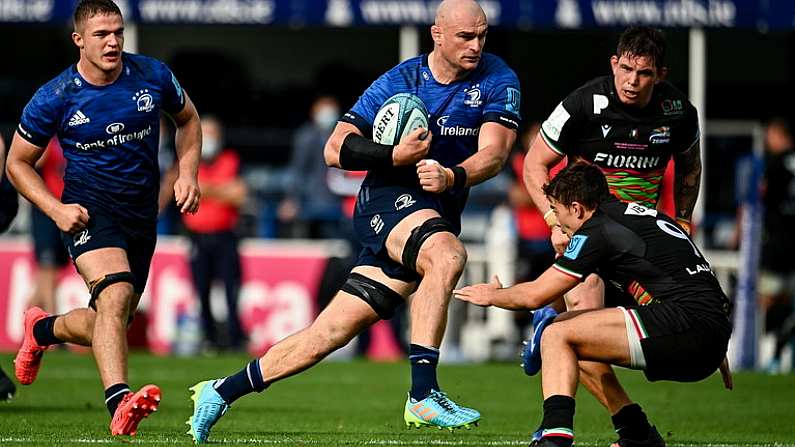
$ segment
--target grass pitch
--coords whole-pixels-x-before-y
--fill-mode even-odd
[[[441,384],[456,402],[479,409],[484,416],[479,427],[469,431],[407,430],[403,424],[402,413],[409,382],[409,370],[406,362],[388,364],[360,362],[325,362],[300,375],[277,384],[260,395],[247,396],[236,403],[214,429],[210,438],[216,445],[357,446],[526,446],[541,417],[540,379],[526,377],[517,364],[441,365],[438,370]],[[92,357],[59,351],[46,354],[36,384],[18,388],[16,399],[0,405],[0,445],[84,445],[127,444],[153,445],[190,444],[184,423],[192,409],[187,388],[200,380],[226,375],[240,369],[248,358],[241,356],[224,356],[212,358],[164,358],[138,353],[130,357],[130,383],[135,389],[147,383],[157,383],[164,393],[160,410],[141,423],[137,437],[112,438],[108,432],[109,417],[103,403],[103,395]],[[744,373],[735,375],[735,391],[724,391],[718,374],[698,384],[647,383],[641,373],[621,370],[620,377],[631,396],[641,404],[670,446],[795,446],[795,377]],[[575,428],[578,446],[608,446],[615,438],[608,414],[582,389],[577,400]],[[12,355],[2,354],[0,365],[13,375]]]

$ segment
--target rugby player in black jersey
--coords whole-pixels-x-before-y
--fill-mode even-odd
[[[495,279],[491,283],[471,286],[453,291],[456,298],[483,306],[492,305],[511,310],[539,309],[577,286],[588,275],[595,274],[624,290],[639,283],[651,298],[642,306],[584,310],[563,313],[535,334],[531,343],[540,345],[540,361],[544,402],[544,416],[539,439],[533,441],[533,446],[568,447],[573,443],[574,398],[579,376],[578,361],[596,362],[643,370],[648,380],[699,381],[717,371],[725,356],[731,331],[730,305],[707,261],[682,227],[673,219],[654,209],[632,202],[621,202],[611,195],[603,173],[593,164],[579,162],[568,166],[543,188],[563,232],[571,239],[566,250],[547,271],[534,281],[505,288]],[[648,430],[644,435],[620,433],[619,447],[665,443],[657,432]]]
[[[699,191],[701,168],[698,119],[696,111],[685,95],[665,80],[667,69],[665,65],[665,37],[660,31],[647,27],[633,27],[624,31],[619,39],[616,53],[610,59],[612,74],[596,78],[577,89],[562,101],[543,124],[525,159],[524,174],[528,192],[552,231],[552,242],[557,252],[561,254],[570,241],[559,225],[542,188],[549,180],[549,170],[565,157],[571,162],[583,159],[598,166],[605,175],[611,194],[625,202],[633,202],[654,210],[659,200],[662,178],[669,160],[674,159],[675,175],[674,193],[676,221],[689,233],[691,216]],[[613,417],[615,428],[622,439],[629,433],[644,433],[651,429],[640,407],[631,400],[608,365],[584,361],[581,365],[580,381],[607,409]],[[576,310],[645,303],[651,298],[644,288],[634,285],[621,292],[595,275],[591,275],[564,297],[567,310]],[[644,444],[650,447],[663,447],[665,442]],[[731,379],[725,365],[727,388]]]

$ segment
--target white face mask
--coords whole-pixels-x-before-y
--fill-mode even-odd
[[[203,160],[210,160],[214,158],[220,152],[221,148],[221,144],[219,140],[215,138],[211,137],[204,137],[203,139],[202,150],[201,155]]]
[[[339,117],[339,110],[337,107],[328,105],[330,106],[324,106],[318,109],[313,116],[313,121],[321,128],[325,130],[331,129],[336,123]]]

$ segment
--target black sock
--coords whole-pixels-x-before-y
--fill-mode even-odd
[[[264,381],[259,364],[259,359],[254,359],[236,374],[228,376],[215,384],[214,387],[221,397],[230,405],[236,400],[245,395],[255,391],[260,392],[266,389],[268,385]]]
[[[412,385],[410,393],[410,397],[418,401],[426,398],[432,389],[439,390],[439,386],[437,380],[436,370],[439,359],[439,353],[438,349],[423,346],[414,344],[410,344],[409,357],[411,368]]]
[[[129,387],[126,383],[119,383],[109,387],[105,391],[105,400],[106,406],[112,418],[119,404],[122,400],[125,395],[131,391]]]
[[[61,344],[65,342],[54,335],[54,327],[55,321],[58,316],[54,315],[43,318],[36,322],[33,327],[33,332],[34,338],[39,346],[49,346],[55,344]]]
[[[575,409],[575,401],[572,397],[560,395],[553,395],[546,399],[543,404],[544,414],[542,425],[542,437],[551,441],[561,447],[570,447],[573,443],[574,436],[573,427],[573,421]]]
[[[633,440],[645,440],[649,437],[650,426],[647,417],[638,404],[630,404],[620,409],[616,414],[612,416],[612,420],[616,433],[622,438]]]

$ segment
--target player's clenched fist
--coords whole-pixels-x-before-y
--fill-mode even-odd
[[[564,253],[569,243],[570,239],[561,229],[560,226],[557,225],[552,228],[551,235],[551,242],[556,253],[560,254]]]
[[[417,164],[417,172],[420,184],[425,191],[436,193],[440,193],[452,186],[453,178],[453,174],[451,170],[443,166],[434,160],[429,159],[425,160],[420,160]]]
[[[402,166],[414,164],[426,156],[430,148],[432,137],[431,132],[421,128],[418,128],[401,140],[399,144],[395,146],[392,155],[394,166]]]
[[[181,175],[176,181],[174,185],[174,190],[177,208],[179,208],[181,213],[189,213],[194,214],[198,211],[199,205],[199,201],[201,194],[198,184],[195,178],[188,178]]]
[[[78,204],[60,204],[54,211],[51,217],[61,231],[68,233],[73,233],[84,230],[89,221],[89,215],[87,209]]]

